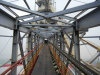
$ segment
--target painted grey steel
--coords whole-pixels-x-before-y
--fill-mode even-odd
[[[2,6],[4,7],[13,14],[17,17],[19,17],[17,13],[16,13],[12,10],[10,10],[12,9],[6,6]]]
[[[28,14],[30,15],[21,16],[16,19],[19,20],[29,18],[37,16],[33,14]]]
[[[54,17],[62,15],[71,13],[84,10],[87,9],[94,8],[95,7],[99,7],[100,5],[100,1],[97,1],[87,4],[79,6],[65,10],[53,13],[46,16],[48,18]]]
[[[87,14],[81,18],[77,20],[78,24],[79,30],[86,30],[86,29],[98,26],[100,26],[100,20],[99,22],[100,16],[100,8],[98,8],[94,10]],[[65,29],[64,31],[68,32],[72,32],[73,30],[73,28],[68,28],[70,29]]]
[[[0,36],[1,37],[13,37],[13,36],[1,35]]]
[[[34,22],[42,20],[44,20],[44,18],[40,17],[38,18],[33,19],[26,21],[19,23],[22,24],[26,24],[30,22]]]
[[[17,61],[18,49],[18,42],[17,44],[19,37],[19,31],[18,30],[14,30],[13,34],[13,38],[12,51],[12,56],[11,65],[12,65]],[[17,68],[15,68],[11,73],[11,75],[17,75]]]
[[[76,31],[76,28],[74,31],[74,46],[75,58],[77,60],[80,62],[80,51],[79,38],[79,31]],[[78,75],[80,75],[80,72],[78,72],[75,70],[75,74]],[[78,68],[74,68],[76,69]]]
[[[62,25],[50,24],[25,24],[23,25],[19,25],[22,27],[34,27],[39,26],[50,27],[62,27],[69,28],[73,26],[66,25]],[[58,29],[59,29],[60,28],[58,28]]]
[[[79,37],[82,38],[100,38],[100,36],[86,36],[84,37]]]
[[[69,0],[63,10],[67,10],[66,9],[72,0]]]
[[[61,19],[51,18],[51,20],[52,20],[63,23],[67,24],[67,21]]]
[[[76,19],[81,15],[89,9],[85,9],[87,10],[84,10],[77,14],[74,18]],[[72,21],[67,22],[70,23]]]
[[[26,51],[30,52],[32,49],[32,36],[31,31],[28,35],[28,50]],[[28,63],[32,58],[33,54],[31,52],[31,55],[29,55],[27,61],[28,59]]]
[[[49,43],[53,45],[56,49],[58,51],[65,57],[76,67],[82,72],[86,75],[100,75],[100,74],[97,70],[96,72],[87,66],[86,66],[77,60],[71,55],[69,55],[65,52],[63,51],[65,50],[61,50],[55,45],[49,41]]]
[[[30,8],[26,0],[24,0],[25,3],[28,8],[29,10]]]
[[[58,16],[58,17],[69,20],[73,21],[77,20],[73,18],[68,16]]]
[[[89,61],[90,65],[91,64],[100,56],[100,52],[97,52]]]
[[[74,31],[74,47],[75,53],[75,57],[79,62],[80,60],[80,51],[79,38],[79,31]]]
[[[76,21],[78,22],[79,30],[82,30],[90,28],[95,27],[100,25],[100,19],[99,21],[100,17],[100,8],[98,8],[96,9],[84,16],[78,20]]]
[[[13,30],[14,28],[14,27],[16,20],[11,16],[1,9],[0,10],[0,26]],[[27,32],[29,30],[27,28],[21,27],[18,29],[23,32]]]
[[[0,10],[0,26],[2,26],[10,29],[14,29],[15,19],[9,15],[1,9]]]
[[[19,23],[22,24],[26,24],[30,22],[36,22],[37,21],[44,20],[44,18],[43,17],[39,17],[37,18],[32,19]],[[53,18],[50,19],[52,20],[60,22],[65,23],[67,24],[68,23],[64,21],[59,19]]]
[[[41,13],[34,11],[28,9],[20,6],[15,5],[11,3],[4,1],[0,1],[0,4],[3,5],[17,9],[23,11],[34,14],[40,16],[45,17],[45,15]]]
[[[20,54],[21,52],[21,57],[24,57],[23,45],[22,40],[19,42]],[[24,70],[26,68],[26,64],[25,60],[23,60],[23,64]],[[19,31],[19,41],[21,38],[21,36]]]

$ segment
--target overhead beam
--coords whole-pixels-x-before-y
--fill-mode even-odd
[[[44,20],[44,18],[42,17],[38,17],[40,18],[37,18],[25,21],[20,23],[21,24],[26,24],[30,22],[34,22],[42,20]]]
[[[20,20],[28,18],[35,17],[37,15],[32,14],[28,14],[30,15],[21,16],[16,19],[19,20]]]
[[[56,17],[56,16],[64,15],[65,14],[73,13],[73,12],[82,11],[87,9],[94,8],[100,6],[100,1],[96,1],[91,3],[93,3],[85,4],[86,5],[78,6],[78,7],[70,8],[71,9],[64,10],[59,12],[51,13],[51,14],[45,16],[46,18],[52,18],[52,17]],[[34,21],[43,20],[43,18],[42,19],[39,19],[40,17],[35,20],[33,20],[33,19],[29,21],[25,22],[21,24],[24,24],[31,21],[34,22]],[[33,20],[33,21],[32,20]]]
[[[72,1],[70,0],[69,0],[63,10],[67,10],[66,9],[70,3]]]
[[[77,20],[73,18],[68,16],[58,16],[58,17],[69,20],[73,21]]]
[[[52,27],[71,27],[73,26],[66,25],[62,25],[50,24],[23,24],[25,25],[21,25],[19,26],[26,27],[30,27],[39,26]]]
[[[77,19],[78,26],[79,24],[79,29],[82,30],[94,27],[99,26],[100,26],[100,19],[99,21],[100,17],[100,8],[98,8],[94,10],[89,13],[78,20]]]
[[[15,19],[11,16],[1,9],[0,10],[0,26],[13,30],[14,28],[14,24],[15,26],[16,19]],[[21,27],[18,29],[22,32],[28,32],[28,28]]]
[[[48,18],[54,17],[62,15],[71,13],[81,11],[87,9],[94,8],[95,7],[99,7],[100,5],[100,1],[97,1],[87,4],[79,6],[65,10],[53,13],[46,16]]]
[[[89,45],[94,48],[98,51],[100,52],[100,47],[97,45],[89,41],[85,40],[81,38],[80,40],[83,42],[87,43]]]
[[[26,0],[24,0],[25,3],[28,8],[29,10],[30,8]]]
[[[40,16],[45,17],[45,15],[41,13],[34,11],[28,9],[14,4],[4,1],[0,1],[0,4],[3,5],[16,9],[26,12],[34,14]]]
[[[89,28],[100,26],[100,19],[99,21],[100,17],[100,8],[96,8],[96,9],[85,15],[81,18],[77,20],[78,26],[78,30],[83,31],[88,29]],[[73,28],[69,28],[71,29],[65,29],[66,32],[72,32],[73,30]],[[74,24],[75,24],[75,23],[74,22]]]

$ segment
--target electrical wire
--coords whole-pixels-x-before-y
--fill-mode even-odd
[[[86,4],[87,3],[82,1],[76,0],[74,0],[74,1]]]
[[[8,44],[12,37],[10,37],[7,42],[2,49],[1,48],[0,55],[1,55]]]
[[[15,2],[20,0],[10,0],[12,1],[7,1],[10,2]],[[3,0],[6,1],[8,0]]]
[[[90,56],[92,57],[92,56],[87,46],[85,45],[84,45],[86,48]]]

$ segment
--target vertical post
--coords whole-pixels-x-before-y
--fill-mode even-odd
[[[53,42],[55,46],[55,36],[54,34],[53,41]],[[53,45],[53,50],[55,50],[55,48]]]
[[[32,51],[32,33],[31,31],[28,35],[28,51],[29,53],[31,49]],[[28,56],[28,63],[30,61],[33,55],[34,54],[32,54]]]
[[[74,30],[73,34],[74,32],[74,44],[75,56],[76,60],[80,61],[80,47],[79,42],[80,44],[79,39],[79,32],[77,24],[77,21],[76,23],[76,27],[72,29]],[[80,72],[79,71],[75,71],[75,73],[76,75],[80,75]]]
[[[39,36],[37,36],[37,46],[39,43]],[[39,45],[37,48],[38,51],[39,47]]]
[[[13,32],[13,39],[12,52],[12,58],[11,65],[13,65],[17,60],[18,48],[18,42],[19,36],[19,32],[18,28],[16,29],[14,29]],[[12,75],[17,75],[17,68],[13,70],[11,74]]]
[[[19,45],[21,56],[22,58],[24,56],[23,45],[21,38],[20,31],[19,34],[19,42],[20,40]],[[25,70],[26,65],[25,60],[23,60],[23,65]]]
[[[79,62],[80,60],[80,51],[79,38],[79,31],[75,31],[74,34],[74,47],[75,53],[75,57]]]
[[[62,30],[61,33],[61,38],[60,36],[61,41],[60,39],[61,45],[61,50],[65,50],[64,39],[64,34]],[[64,58],[62,54],[62,61],[64,61]]]

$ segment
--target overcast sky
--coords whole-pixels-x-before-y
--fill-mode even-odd
[[[4,58],[9,59],[11,58],[12,42],[12,38],[4,38],[0,37],[0,60],[3,60]],[[81,58],[84,59],[88,59],[92,57],[90,56],[93,56],[96,52],[96,50],[88,46],[87,45],[87,49],[86,46],[81,46]],[[83,5],[87,3],[93,2],[95,0],[72,0],[71,4],[68,6],[68,9],[76,6]],[[65,2],[69,0],[55,0],[56,6],[56,10],[59,11],[63,10],[67,2]],[[100,36],[100,27],[95,27],[97,28],[93,28],[88,31],[86,35],[87,36]],[[0,35],[12,35],[13,31],[12,33],[12,30],[7,29],[0,27]],[[23,1],[24,0],[20,0],[13,2],[15,0],[4,0],[20,6],[26,7]],[[34,2],[35,4],[35,0],[27,0],[32,10],[36,9],[33,7],[35,7]],[[89,40],[99,45],[100,47],[100,40],[98,39],[86,39]],[[23,12],[13,9],[14,10],[15,10],[17,14],[21,16],[24,15],[29,14],[24,12]],[[75,16],[75,12],[74,14],[68,15],[72,17]],[[1,5],[0,8],[1,8],[5,10],[7,9],[4,9]]]

